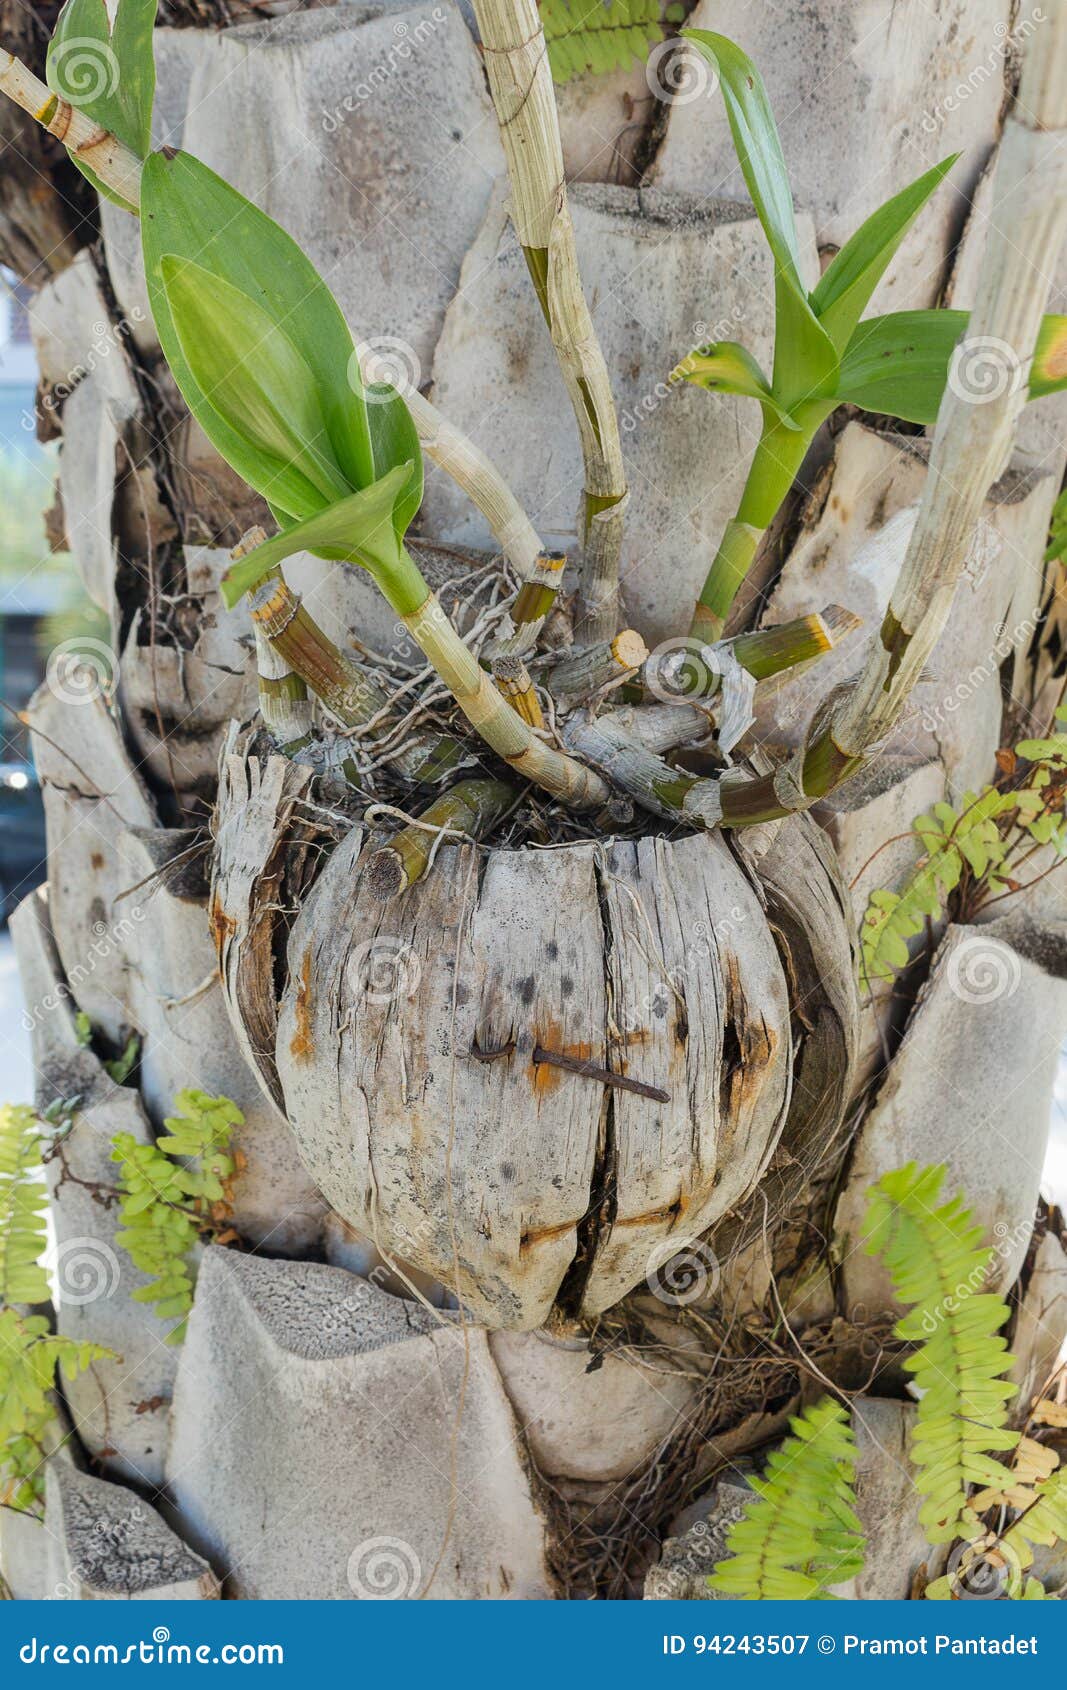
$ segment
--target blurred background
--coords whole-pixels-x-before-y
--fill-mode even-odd
[[[45,674],[49,652],[59,642],[82,635],[107,638],[106,619],[88,599],[64,548],[62,514],[56,496],[57,446],[37,441],[34,402],[37,374],[23,289],[0,267],[0,837],[0,1101],[30,1101],[33,1091],[28,1035],[21,1027],[21,998],[7,918],[12,908],[46,876],[43,810],[26,731],[17,716]]]

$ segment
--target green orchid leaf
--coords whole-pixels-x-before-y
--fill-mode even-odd
[[[839,352],[845,347],[886,268],[920,212],[960,156],[957,152],[943,160],[877,209],[848,240],[828,266],[810,297],[812,308]]]
[[[685,381],[712,392],[727,393],[754,398],[777,415],[786,427],[795,428],[797,424],[779,409],[766,377],[755,358],[738,342],[722,341],[696,348],[670,372],[668,380],[672,382]]]
[[[715,69],[741,171],[775,261],[776,327],[773,391],[779,410],[791,411],[796,403],[830,394],[838,360],[833,344],[812,310],[800,275],[799,252],[790,184],[775,122],[763,81],[754,64],[737,45],[724,36],[701,30],[684,30],[682,36],[693,43]]]
[[[153,32],[158,0],[118,0],[113,24],[103,0],[66,0],[47,48],[45,79],[52,92],[111,132],[142,159],[151,146],[151,120],[155,89]],[[129,211],[130,206],[72,152],[72,161],[100,193]]]
[[[421,504],[423,493],[423,463],[421,446],[416,428],[402,396],[388,383],[373,383],[366,387],[367,412],[371,435],[376,475],[380,477],[399,465],[410,464],[413,468],[403,495],[395,507],[394,522],[398,538],[402,539]]]
[[[801,285],[797,237],[790,184],[774,117],[762,79],[754,64],[737,45],[724,36],[709,31],[686,29],[680,35],[694,44],[715,71],[745,183],[775,259],[776,266],[792,274],[797,284]]]
[[[242,433],[233,428],[205,395],[191,369],[171,313],[162,274],[163,258],[185,258],[254,302],[287,337],[311,370],[333,457],[350,488],[368,487],[375,479],[375,461],[364,395],[351,334],[336,302],[309,259],[282,228],[196,158],[181,152],[151,154],[144,166],[141,193],[142,241],[150,302],[163,351],[187,404],[228,463],[255,487],[263,467]],[[289,522],[310,517],[326,501],[298,497],[299,484],[287,495],[296,502],[291,507],[280,497],[269,502]]]
[[[792,275],[779,268],[775,277],[775,339],[772,390],[779,408],[794,415],[805,404],[833,397],[838,371],[838,355],[830,338],[815,316],[802,288]]]
[[[838,383],[838,398],[870,411],[921,424],[932,424],[936,418],[946,383],[952,353],[969,320],[967,312],[933,310],[895,313],[859,322],[842,359]]]
[[[741,344],[731,341],[722,341],[703,345],[692,350],[670,373],[668,380],[672,382],[683,380],[708,390],[728,392],[765,400],[771,398],[769,382],[757,361]]]
[[[153,37],[157,0],[118,0],[113,24],[103,0],[66,0],[47,48],[46,79],[50,90],[112,133],[140,158],[146,158],[151,146],[151,119],[155,88]]]
[[[970,313],[962,311],[933,310],[896,313],[863,321],[857,327],[842,360],[838,385],[838,399],[877,413],[924,425],[935,423],[957,344],[966,333]],[[1030,373],[1029,398],[1037,398],[1067,386],[1067,316],[1044,317]],[[961,378],[974,383],[976,398],[994,391],[999,383],[1015,380],[1010,353],[994,344],[986,348],[975,344],[972,371]]]
[[[396,529],[395,512],[398,504],[408,498],[410,481],[417,473],[414,461],[396,466],[372,485],[341,500],[309,518],[286,529],[240,559],[222,578],[222,595],[229,609],[290,555],[305,549],[334,560],[359,563],[375,574],[379,568],[388,571],[398,568],[403,553]]]
[[[312,369],[290,339],[254,299],[192,261],[168,255],[161,260],[160,273],[169,310],[185,360],[203,400],[234,434],[240,435],[261,466],[258,478],[247,477],[266,498],[289,507],[299,502],[313,512],[353,491],[334,456]]]

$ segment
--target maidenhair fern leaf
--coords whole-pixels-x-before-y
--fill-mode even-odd
[[[40,1149],[36,1115],[28,1106],[0,1106],[0,1304],[36,1304],[48,1301],[50,1293],[47,1277],[40,1263],[46,1244],[44,1214],[48,1196],[43,1181],[33,1177],[40,1164]]]
[[[660,0],[538,0],[553,79],[560,84],[582,75],[602,75],[644,60],[651,46],[663,38],[665,22],[679,22],[684,15],[681,5],[661,6]]]
[[[830,1586],[853,1578],[863,1567],[863,1536],[854,1508],[856,1446],[846,1409],[827,1397],[790,1421],[793,1435],[770,1455],[763,1478],[750,1481],[758,1496],[728,1534],[729,1558],[718,1564],[708,1583],[725,1595],[747,1599],[827,1599]]]
[[[981,1243],[982,1233],[959,1197],[940,1202],[944,1166],[919,1168],[913,1163],[885,1176],[870,1188],[865,1227],[867,1253],[883,1255],[898,1301],[911,1307],[895,1328],[896,1336],[919,1347],[904,1363],[921,1389],[911,1453],[918,1470],[917,1488],[925,1499],[918,1516],[932,1545],[975,1536],[976,1516],[967,1514],[969,1487],[1011,1484],[1012,1474],[989,1452],[1015,1449],[1019,1434],[1006,1428],[1006,1406],[1017,1388],[1002,1377],[1013,1361],[1000,1331],[1010,1316],[1003,1298],[980,1291],[987,1278],[993,1252]]]

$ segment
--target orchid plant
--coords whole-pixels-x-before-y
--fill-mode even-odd
[[[863,314],[903,239],[960,155],[951,154],[879,207],[834,256],[811,291],[805,287],[788,173],[767,91],[753,62],[728,38],[701,29],[681,32],[714,69],[743,176],[773,258],[775,294],[774,362],[769,378],[749,351],[736,342],[722,341],[697,348],[676,367],[671,376],[711,391],[756,398],[762,409],[762,429],[736,515],[728,522],[695,609],[691,635],[708,641],[718,639],[761,540],[789,492],[819,426],[843,403],[914,424],[933,425],[950,375],[967,349],[968,312],[949,310],[904,311],[863,319]],[[1028,372],[1028,397],[1034,400],[1067,386],[1067,316],[1046,316]],[[1007,367],[1013,355],[1006,346],[999,351]],[[1003,380],[1014,379],[1016,373],[1005,366]]]
[[[850,620],[838,612],[722,644],[731,604],[822,423],[842,403],[923,425],[935,421],[969,322],[966,312],[933,311],[862,317],[895,251],[956,160],[947,157],[880,207],[834,257],[813,289],[806,287],[786,166],[766,90],[752,61],[726,37],[694,29],[683,34],[714,67],[743,175],[774,260],[776,323],[773,367],[769,377],[742,345],[721,341],[689,353],[673,378],[759,402],[763,425],[738,510],[724,531],[695,610],[689,639],[714,653],[698,684],[671,685],[671,719],[597,714],[608,690],[627,680],[637,704],[664,699],[664,677],[633,630],[618,631],[616,583],[627,493],[607,370],[583,296],[562,177],[558,118],[534,0],[475,0],[512,180],[515,223],[573,406],[587,474],[583,493],[584,599],[576,630],[588,649],[562,663],[537,646],[562,573],[491,463],[418,396],[364,378],[357,346],[338,304],[309,258],[277,223],[188,151],[151,150],[155,0],[66,0],[48,52],[48,92],[9,54],[0,58],[0,86],[63,139],[80,170],[105,194],[139,215],[149,297],[162,349],[186,404],[220,454],[267,503],[278,531],[246,535],[221,586],[229,607],[248,596],[257,632],[263,719],[290,753],[312,738],[308,688],[348,726],[376,721],[389,692],[330,643],[286,585],[281,565],[297,551],[367,570],[476,733],[473,757],[463,729],[409,748],[407,779],[439,781],[476,757],[479,739],[510,772],[572,811],[604,812],[619,785],[651,812],[699,826],[744,825],[808,803],[851,773],[859,758],[825,736],[815,739],[805,778],[742,782],[682,774],[662,754],[708,736],[710,695],[721,692],[720,724],[747,720],[738,710],[761,678],[818,658]],[[481,504],[525,578],[495,657],[477,658],[435,598],[406,542],[423,496],[423,443],[433,437],[442,465]],[[1067,318],[1045,317],[1026,376],[1030,398],[1067,386]],[[455,815],[476,831],[508,810],[499,782],[465,782]],[[118,71],[83,88],[69,70],[88,42]],[[552,730],[541,705],[554,697]],[[434,822],[452,814],[436,800]]]

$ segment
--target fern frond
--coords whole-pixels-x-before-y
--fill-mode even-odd
[[[651,46],[663,38],[665,15],[658,0],[538,0],[553,79],[560,85],[582,75],[602,75],[644,60]],[[677,12],[675,7],[667,7],[667,14]]]
[[[860,930],[860,984],[891,980],[910,960],[908,941],[923,930],[926,920],[941,918],[967,867],[981,896],[1021,889],[1013,874],[1013,861],[1022,846],[1022,861],[1029,852],[1027,840],[1067,857],[1067,706],[1060,706],[1055,719],[1062,726],[1047,737],[1023,740],[1012,750],[997,752],[998,765],[1014,782],[1006,791],[987,785],[980,794],[967,793],[958,812],[943,802],[911,824],[924,854],[899,893],[879,889],[871,894]],[[1020,779],[1019,758],[1032,765]]]
[[[865,982],[890,981],[911,960],[907,940],[922,931],[927,920],[942,917],[949,896],[959,884],[965,863],[979,877],[987,877],[991,885],[997,884],[997,869],[1003,861],[1006,849],[996,819],[1016,806],[1016,795],[988,788],[979,795],[967,792],[959,812],[947,803],[937,803],[930,814],[920,815],[911,826],[925,853],[899,894],[883,890],[872,892],[860,931],[861,966]]]
[[[829,1586],[851,1578],[863,1568],[863,1532],[854,1510],[856,1445],[847,1412],[839,1403],[827,1397],[790,1421],[793,1435],[770,1455],[763,1478],[750,1480],[757,1496],[726,1539],[731,1556],[716,1567],[708,1582],[721,1593],[746,1599],[827,1599]]]
[[[119,1184],[124,1194],[120,1212],[124,1226],[115,1239],[151,1281],[132,1293],[133,1300],[151,1305],[159,1319],[180,1318],[180,1323],[167,1334],[166,1342],[177,1345],[185,1335],[185,1318],[193,1302],[194,1280],[188,1257],[200,1237],[232,1236],[232,1180],[239,1167],[239,1158],[228,1153],[233,1126],[243,1124],[243,1114],[231,1100],[194,1090],[182,1090],[174,1100],[180,1113],[165,1119],[166,1132],[155,1144],[142,1145],[128,1133],[117,1134],[112,1142],[112,1159],[120,1165]]]
[[[1018,1462],[1014,1467],[1015,1484],[1004,1494],[992,1491],[972,1500],[976,1510],[993,1506],[1013,1508],[1017,1517],[1002,1531],[986,1531],[952,1555],[949,1572],[926,1588],[926,1599],[952,1599],[969,1591],[976,1580],[983,1589],[1014,1599],[1045,1599],[1046,1593],[1040,1580],[1031,1574],[1035,1546],[1053,1547],[1057,1542],[1067,1541],[1067,1473],[1061,1470],[1045,1471],[1032,1488],[1025,1484]],[[1047,1449],[1041,1466],[1046,1469],[1050,1460],[1055,1469],[1059,1457]]]
[[[869,1191],[865,1227],[867,1254],[881,1254],[889,1270],[897,1299],[911,1308],[895,1327],[896,1336],[919,1347],[904,1364],[921,1390],[911,1454],[920,1474],[916,1486],[925,1499],[918,1515],[931,1544],[975,1536],[976,1516],[967,1517],[969,1488],[1010,1485],[1012,1474],[988,1452],[1015,1449],[1020,1437],[1006,1426],[1006,1406],[1017,1388],[1002,1377],[1012,1360],[1000,1331],[1010,1316],[1005,1299],[978,1290],[986,1280],[993,1252],[981,1243],[982,1232],[958,1196],[940,1203],[944,1166],[920,1168],[912,1163],[881,1178]]]
[[[0,1313],[0,1505],[32,1510],[43,1497],[43,1460],[47,1453],[46,1436],[55,1411],[51,1395],[58,1366],[72,1378],[96,1361],[111,1357],[111,1352],[100,1346],[52,1334],[46,1316],[20,1316],[14,1308],[1,1308]]]
[[[1035,1546],[1052,1547],[1058,1542],[1067,1541],[1067,1471],[1060,1468],[1039,1481],[1034,1488],[1033,1500],[1000,1538],[999,1543],[1012,1553],[1023,1570],[1029,1569],[1033,1561]]]
[[[47,1205],[47,1192],[43,1181],[32,1177],[41,1164],[40,1145],[35,1112],[27,1106],[0,1106],[0,1305],[41,1303],[49,1300],[50,1291],[46,1273],[39,1263],[46,1246],[44,1211]]]

